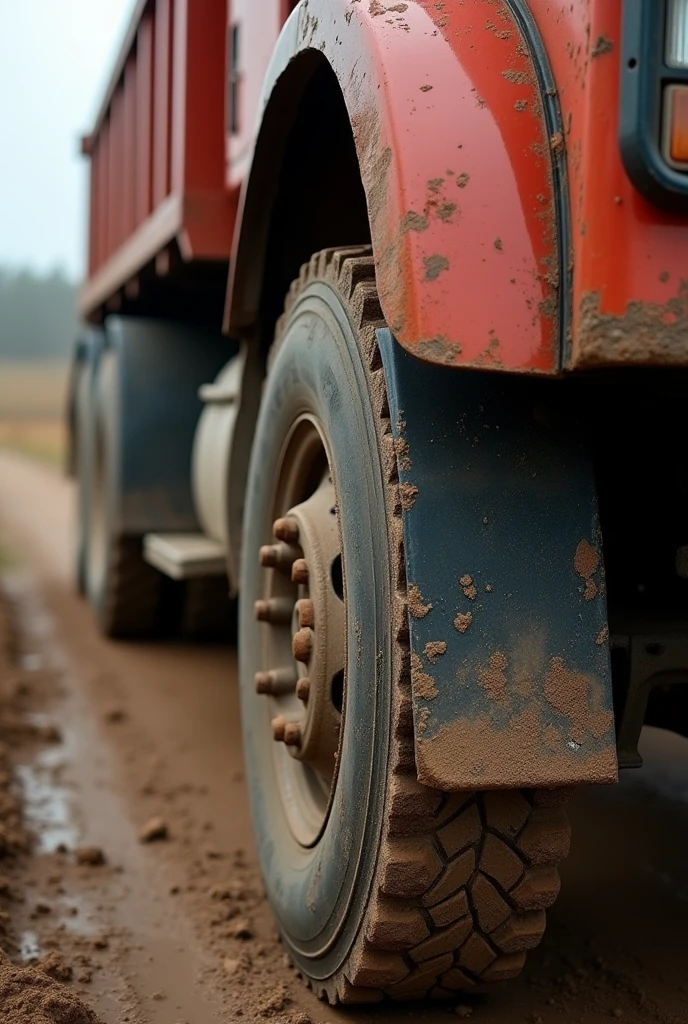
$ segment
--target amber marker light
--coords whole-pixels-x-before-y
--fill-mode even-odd
[[[665,108],[664,151],[665,158],[674,167],[688,172],[688,85],[672,85],[665,88]]]

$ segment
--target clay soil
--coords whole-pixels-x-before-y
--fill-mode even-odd
[[[563,868],[563,888],[542,945],[517,983],[444,1007],[432,1005],[339,1011],[317,1002],[288,967],[264,899],[253,846],[244,785],[234,651],[229,648],[108,643],[97,636],[88,611],[71,587],[72,492],[60,475],[14,454],[0,452],[0,552],[3,558],[0,635],[0,1011],[0,1021],[15,1024],[205,1024],[218,1021],[292,1024],[421,1020],[434,1024],[465,1017],[483,1024],[626,1021],[630,1024],[688,1024],[688,742],[651,730],[644,737],[645,769],[625,776],[618,788],[583,791],[573,800],[573,852]]]

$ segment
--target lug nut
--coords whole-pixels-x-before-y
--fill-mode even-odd
[[[287,746],[300,747],[301,743],[301,727],[296,723],[287,723],[284,732],[284,741]]]
[[[291,576],[293,582],[299,584],[307,584],[309,579],[309,568],[306,560],[302,558],[298,558],[293,562]]]
[[[284,667],[273,670],[259,672],[255,674],[254,679],[257,693],[263,695],[279,696],[293,692],[295,676],[296,674],[292,667]]]
[[[314,639],[313,632],[310,628],[302,628],[293,636],[292,647],[294,657],[297,661],[305,664],[310,660],[312,652]]]
[[[278,742],[283,742],[285,738],[285,732],[287,724],[286,720],[280,716],[273,719],[271,724],[272,724],[273,739]]]
[[[298,557],[300,553],[299,548],[287,544],[282,543],[274,545],[266,545],[261,547],[259,553],[260,564],[265,568],[276,568],[283,571],[290,572],[294,562]]]
[[[301,677],[296,684],[296,697],[305,704],[308,702],[310,689],[310,679],[307,677]]]
[[[297,521],[291,517],[284,517],[276,520],[273,526],[273,532],[276,538],[289,544],[293,544],[297,542],[299,537],[299,526]]]
[[[257,621],[264,622],[268,622],[274,624],[281,624],[290,623],[292,619],[293,609],[292,603],[287,599],[272,599],[268,600],[259,600],[254,603],[254,614]]]
[[[302,599],[297,602],[296,608],[297,608],[298,619],[300,627],[307,627],[314,628],[314,605],[312,600],[308,599]]]

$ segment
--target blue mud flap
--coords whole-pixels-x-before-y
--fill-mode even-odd
[[[401,348],[386,329],[377,333],[386,377],[399,472],[406,558],[416,759],[419,782],[444,790],[543,787],[615,782],[618,774],[615,739],[603,562],[595,483],[581,423],[568,382],[447,369],[419,361]]]

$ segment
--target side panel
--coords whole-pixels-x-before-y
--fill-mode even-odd
[[[591,462],[582,440],[584,431],[563,382],[501,378],[479,372],[449,376],[439,367],[417,363],[385,330],[378,333],[385,372],[399,468],[409,602],[411,673],[418,777],[422,783],[445,790],[559,786],[616,781],[617,766],[604,580],[596,492]]]
[[[573,292],[574,326],[568,368],[627,363],[688,363],[688,216],[663,212],[646,201],[632,185],[623,168],[620,154],[618,114],[622,28],[622,0],[589,0],[572,4],[569,0],[530,0],[530,7],[540,29],[556,79],[566,131],[573,225]]]
[[[437,363],[550,374],[558,372],[567,318],[558,291],[567,274],[566,233],[557,185],[563,136],[552,119],[556,111],[547,94],[544,65],[536,66],[522,26],[505,5],[480,0],[456,5],[417,0],[402,4],[350,3],[345,0],[303,0],[280,37],[266,80],[262,109],[274,103],[290,117],[289,89],[280,81],[291,64],[307,51],[324,53],[340,84],[352,126],[366,195],[382,303],[387,321],[401,345],[423,359]],[[236,246],[228,325],[231,332],[246,331],[256,322],[260,297],[260,273],[255,264],[255,241],[269,215],[264,189],[249,185],[244,197],[242,233]],[[257,150],[268,164],[274,159],[270,139],[259,138]],[[257,182],[265,170],[253,166],[251,172]]]

